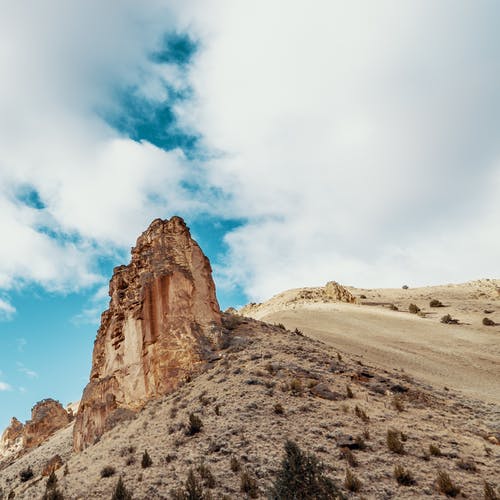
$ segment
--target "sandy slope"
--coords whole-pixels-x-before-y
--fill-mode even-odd
[[[422,381],[438,387],[446,387],[460,391],[468,396],[490,402],[500,403],[500,326],[482,326],[482,318],[486,316],[500,323],[499,280],[481,280],[463,284],[411,289],[348,289],[359,298],[359,305],[339,303],[319,303],[293,300],[297,295],[297,289],[285,292],[264,303],[246,309],[243,314],[274,323],[282,323],[290,329],[298,328],[308,335],[345,351],[362,357],[367,361],[383,368],[399,368]],[[439,320],[445,313],[460,320],[460,325],[442,325]],[[424,317],[407,312],[410,303],[416,303],[422,310]],[[431,299],[439,299],[446,307],[432,308],[428,305]],[[389,304],[394,304],[400,311],[394,311],[389,309]]]
[[[248,499],[248,495],[241,491],[241,472],[246,471],[256,482],[256,498],[265,499],[279,467],[285,439],[293,439],[304,449],[317,455],[325,465],[327,473],[351,499],[394,499],[445,498],[436,489],[437,470],[446,471],[469,499],[482,499],[484,480],[497,487],[500,462],[500,434],[498,406],[481,403],[472,404],[449,392],[425,389],[401,371],[375,369],[349,355],[339,356],[338,350],[315,340],[288,332],[280,328],[239,317],[226,317],[227,341],[219,359],[210,364],[206,371],[173,393],[149,404],[134,420],[122,423],[104,435],[98,443],[77,454],[71,453],[71,425],[35,449],[9,464],[0,464],[0,489],[6,497],[13,490],[16,500],[41,499],[47,479],[39,477],[42,467],[55,452],[60,454],[68,469],[57,471],[58,484],[66,500],[110,499],[120,474],[135,500],[173,499],[171,491],[183,484],[190,468],[198,471],[197,476],[213,499]],[[411,470],[416,482],[412,487],[399,485],[393,475],[395,464],[402,464]],[[405,453],[401,455],[389,450],[386,440],[388,429],[396,429],[404,440]],[[356,438],[362,449],[352,450],[356,463],[349,466],[341,451],[346,435]],[[349,494],[343,485],[348,467],[362,481],[361,492]],[[187,436],[186,429],[190,412],[198,415],[204,424],[200,433]],[[33,468],[34,478],[23,484],[18,474],[29,466]],[[141,455],[147,449],[154,463],[148,469],[141,468]],[[212,472],[214,480],[210,486],[201,476],[201,464]],[[116,471],[112,477],[100,477],[104,466],[113,466]],[[439,456],[429,454],[430,444],[442,450]],[[240,464],[241,471],[231,470],[232,458]],[[396,396],[402,407],[394,406]]]

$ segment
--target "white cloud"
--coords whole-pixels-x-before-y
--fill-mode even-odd
[[[12,318],[16,311],[15,307],[13,306],[8,302],[0,298],[0,320],[8,320]]]
[[[497,5],[490,2],[366,2],[256,0],[252,2],[134,0],[77,2],[31,0],[4,5],[0,22],[0,220],[3,238],[0,248],[0,289],[7,290],[31,281],[53,290],[73,290],[103,282],[95,266],[97,256],[129,246],[152,218],[180,212],[194,217],[202,211],[249,220],[226,237],[230,250],[223,273],[258,299],[292,286],[322,283],[330,279],[367,286],[462,280],[499,274],[500,233],[495,230],[500,216],[500,126]],[[132,142],[107,125],[101,116],[118,109],[116,94],[127,87],[152,101],[167,98],[171,89],[185,89],[188,82],[194,88],[193,100],[175,107],[185,126],[202,135],[209,160],[192,162],[179,149],[167,152],[145,142]],[[168,30],[187,30],[201,41],[201,49],[187,74],[172,66],[157,66],[148,56]],[[42,211],[20,203],[15,194],[23,185],[36,189],[46,207]],[[182,186],[194,178],[199,184],[222,189],[221,199],[193,195]],[[13,313],[0,298],[0,314]],[[94,303],[80,320],[94,317]]]
[[[0,381],[0,392],[5,391],[11,391],[12,389],[12,388],[9,384]]]
[[[202,9],[197,3],[190,13],[193,27],[204,35],[204,48],[190,74],[197,98],[184,111],[185,120],[202,132],[207,145],[225,153],[210,164],[210,180],[232,194],[232,203],[224,213],[243,216],[250,221],[226,237],[231,249],[226,273],[249,291],[251,298],[260,299],[285,288],[336,279],[365,286],[429,283],[499,275],[500,232],[496,231],[500,206],[500,109],[498,53],[500,39],[495,21],[500,13],[498,5],[490,2],[377,2],[287,1],[265,1],[246,2],[214,2]]]
[[[3,236],[0,248],[0,289],[7,290],[27,282],[35,282],[51,290],[61,291],[74,290],[103,281],[95,267],[96,257],[119,247],[128,247],[153,218],[193,209],[200,205],[179,185],[191,175],[188,163],[180,149],[167,152],[145,142],[139,143],[123,137],[100,118],[107,113],[117,112],[117,95],[126,88],[135,88],[138,95],[160,99],[166,96],[151,89],[162,89],[171,80],[175,88],[182,88],[182,76],[152,63],[150,53],[157,49],[164,34],[176,25],[175,15],[168,1],[152,0],[138,3],[126,0],[118,6],[114,2],[94,0],[69,4],[59,0],[51,0],[43,4],[33,1],[4,5],[0,22],[0,191],[0,224]],[[22,187],[36,190],[45,206],[42,210],[20,203],[15,194]],[[0,302],[0,311],[11,314],[7,303]]]

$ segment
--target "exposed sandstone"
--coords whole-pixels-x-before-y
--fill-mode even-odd
[[[22,444],[22,438],[24,426],[17,418],[13,417],[11,420],[10,424],[4,431],[0,439],[0,457],[8,455],[17,451],[21,448]]]
[[[141,409],[148,400],[169,393],[212,357],[219,341],[221,328],[221,313],[217,302],[210,264],[181,218],[175,217],[169,220],[156,219],[138,239],[129,265],[116,267],[109,287],[110,302],[109,309],[103,313],[94,348],[90,381],[84,391],[76,419],[74,433],[74,448],[78,451],[96,442],[115,419],[115,411],[123,416],[125,409],[133,412]]]
[[[27,421],[24,427],[23,434],[23,448],[26,449],[36,447],[57,431],[65,426],[71,421],[71,417],[59,402],[52,399],[46,399],[37,403],[32,409],[31,416],[31,420]]]

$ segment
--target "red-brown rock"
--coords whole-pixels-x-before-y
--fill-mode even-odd
[[[103,313],[94,348],[90,381],[84,391],[76,418],[74,433],[74,448],[78,451],[96,442],[113,421],[115,412],[124,410],[137,411],[149,400],[172,391],[184,380],[210,359],[219,342],[221,327],[221,313],[217,302],[210,264],[181,218],[174,217],[169,220],[156,219],[138,239],[129,265],[115,268],[109,287],[110,301],[109,309]]]
[[[31,420],[27,421],[24,427],[23,434],[23,448],[26,449],[36,447],[57,431],[65,426],[71,421],[71,417],[59,402],[52,399],[46,399],[37,403],[32,409],[31,416]]]

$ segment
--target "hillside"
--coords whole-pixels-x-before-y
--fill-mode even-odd
[[[323,300],[317,301],[318,288],[295,289],[284,292],[261,304],[249,305],[242,309],[241,314],[274,323],[282,323],[290,329],[300,328],[309,336],[356,355],[359,359],[384,368],[390,367],[399,369],[423,382],[439,388],[447,387],[461,392],[470,398],[500,404],[500,280],[480,280],[463,284],[410,289],[359,289],[347,287],[348,291],[358,300],[356,304]],[[459,324],[444,324],[439,320],[447,314]],[[408,313],[410,304],[414,304],[422,310],[417,314]],[[440,300],[442,307],[429,307],[432,300]],[[496,325],[490,326],[482,325],[483,318],[488,318]]]
[[[172,494],[172,490],[185,484],[189,469],[193,469],[211,498],[250,498],[250,493],[241,492],[242,473],[255,482],[255,498],[265,498],[279,468],[285,439],[295,440],[303,450],[314,453],[325,464],[327,473],[349,498],[441,498],[436,481],[438,470],[445,471],[468,498],[483,498],[484,481],[497,482],[500,463],[500,435],[498,407],[479,402],[472,403],[453,392],[425,387],[397,369],[380,370],[328,344],[258,321],[225,314],[223,347],[218,356],[199,374],[169,395],[152,401],[132,420],[119,423],[114,429],[104,434],[99,442],[79,453],[72,452],[72,423],[41,445],[0,470],[0,485],[5,495],[14,490],[16,499],[36,499],[42,497],[47,479],[39,476],[45,463],[57,452],[67,467],[57,470],[59,490],[69,499],[109,499],[120,475],[135,499],[183,498]],[[415,485],[401,486],[394,477],[394,466],[401,464],[414,475]],[[360,492],[350,494],[343,485],[348,467],[361,482]],[[386,436],[391,428],[405,449],[399,454],[389,450]],[[199,417],[203,425],[199,433],[186,435],[191,412]],[[23,484],[19,478],[20,471],[32,466],[34,477]],[[141,456],[147,449],[153,465],[141,468]],[[116,471],[109,477],[101,477],[102,470],[109,465]]]

